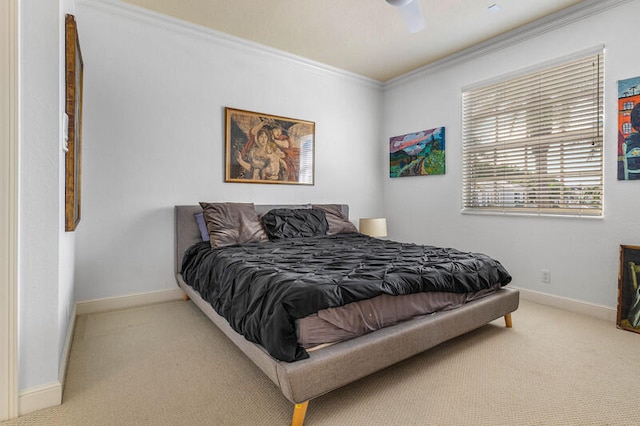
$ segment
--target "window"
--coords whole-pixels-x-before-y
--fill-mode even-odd
[[[462,98],[463,122],[463,212],[513,214],[591,216],[601,217],[603,213],[603,80],[604,56],[601,48],[597,53],[504,81],[463,90]]]

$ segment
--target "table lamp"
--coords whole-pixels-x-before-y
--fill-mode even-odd
[[[359,229],[360,233],[374,237],[387,237],[387,229],[386,218],[361,218],[359,221]]]

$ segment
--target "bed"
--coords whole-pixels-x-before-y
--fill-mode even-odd
[[[284,323],[274,323],[274,328],[263,330],[268,319],[279,316],[271,306],[264,308],[269,315],[252,321],[260,326],[253,334],[252,328],[244,328],[247,315],[230,316],[221,297],[205,292],[197,277],[204,276],[201,265],[197,275],[189,266],[193,258],[223,254],[233,263],[224,267],[224,271],[235,271],[230,275],[249,282],[249,290],[256,286],[245,275],[250,275],[257,282],[256,275],[243,269],[232,269],[237,265],[242,268],[268,258],[263,251],[268,249],[290,257],[291,249],[299,250],[298,244],[309,244],[307,240],[317,238],[313,245],[329,244],[328,252],[343,250],[337,244],[352,244],[361,245],[369,250],[368,258],[381,251],[395,249],[395,242],[384,242],[348,231],[308,238],[282,239],[285,248],[276,246],[277,240],[263,240],[211,250],[205,248],[202,216],[197,221],[197,215],[210,213],[210,207],[232,203],[206,203],[208,204],[175,206],[175,267],[177,283],[185,293],[185,299],[191,299],[221,330],[231,341],[269,377],[287,399],[294,404],[292,425],[302,425],[310,400],[420,353],[441,343],[480,327],[503,316],[507,327],[511,327],[511,313],[518,308],[519,296],[518,290],[505,286],[512,279],[502,271],[494,272],[502,282],[489,285],[489,290],[473,287],[483,278],[470,279],[465,275],[463,284],[472,288],[472,294],[478,294],[453,309],[445,309],[406,320],[349,339],[312,347],[305,347],[298,341],[281,345],[273,339],[261,341],[259,336],[272,336],[282,331],[285,341],[290,337],[292,324],[298,327],[307,317]],[[307,205],[251,205],[251,211],[258,217],[265,217],[272,212],[299,212],[322,233],[348,222],[348,205],[311,206]],[[282,225],[282,217],[276,214],[269,226],[271,239],[273,232],[291,233],[290,227]],[[405,290],[374,287],[372,291],[389,293],[391,298],[410,296],[404,294]],[[325,225],[317,225],[310,213],[301,210],[320,210],[326,213]],[[340,300],[327,302],[329,311],[335,305],[354,304],[350,298],[341,293]],[[251,260],[236,261],[238,254],[232,250],[247,252],[255,257]],[[313,300],[331,299],[335,292],[320,292]],[[209,219],[207,232],[213,227],[224,228],[226,223],[213,224]],[[305,276],[318,277],[318,270],[309,271],[305,269]],[[229,237],[223,229],[223,235],[211,236],[216,241]],[[340,288],[350,288],[341,277]],[[284,302],[288,313],[292,304],[290,300]],[[256,233],[248,226],[241,232]],[[306,307],[299,315],[306,314],[311,307]],[[401,282],[410,281],[401,274]],[[432,281],[423,277],[418,282]],[[450,281],[444,280],[442,285],[447,286]],[[254,299],[245,304],[257,304]],[[300,231],[296,229],[294,233],[297,238]],[[270,268],[267,275],[274,275]],[[372,275],[367,270],[363,275]]]

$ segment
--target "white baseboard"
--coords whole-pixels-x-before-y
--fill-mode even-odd
[[[18,415],[20,416],[28,414],[35,411],[59,405],[62,403],[62,396],[67,367],[74,333],[76,318],[76,308],[75,305],[69,322],[62,356],[59,368],[59,380],[55,382],[39,386],[20,392],[18,396]]]
[[[72,343],[73,339],[76,321],[76,315],[77,309],[75,304],[69,322],[64,346],[60,365],[59,370],[59,381],[64,387],[64,384],[70,353]]]
[[[62,403],[62,384],[59,380],[51,383],[39,386],[20,392],[18,396],[18,415],[21,416],[43,409],[59,405]]]
[[[616,309],[604,306],[562,297],[534,291],[520,288],[518,288],[522,299],[536,303],[568,311],[577,313],[611,322],[615,325],[617,317],[617,313]]]
[[[21,392],[18,397],[19,415],[24,415],[42,409],[62,404],[62,395],[64,379],[66,372],[77,315],[88,314],[135,307],[181,299],[184,293],[180,288],[168,290],[77,302],[74,307],[74,311],[69,326],[60,368],[60,373],[58,381],[40,386]],[[615,309],[603,306],[519,288],[521,299],[593,317],[615,323],[617,313]]]
[[[128,308],[182,299],[184,293],[180,288],[168,290],[116,297],[76,302],[69,323],[62,358],[60,364],[58,381],[46,384],[22,391],[18,396],[18,415],[22,416],[43,409],[62,404],[63,389],[75,327],[77,315],[88,314]]]
[[[160,303],[181,299],[184,293],[179,287],[174,289],[165,290],[147,293],[143,293],[107,298],[76,302],[76,315],[88,314],[129,308],[147,305],[149,304]]]

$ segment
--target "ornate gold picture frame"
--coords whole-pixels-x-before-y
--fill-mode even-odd
[[[66,148],[65,173],[65,231],[74,231],[81,218],[81,174],[82,118],[83,70],[83,62],[78,38],[77,27],[74,16],[67,14],[65,21],[65,54],[66,76],[66,105],[65,110],[68,121]]]
[[[225,112],[226,129],[225,142],[226,153],[225,168],[225,182],[289,184],[314,185],[314,166],[315,122],[305,121],[226,107]]]

